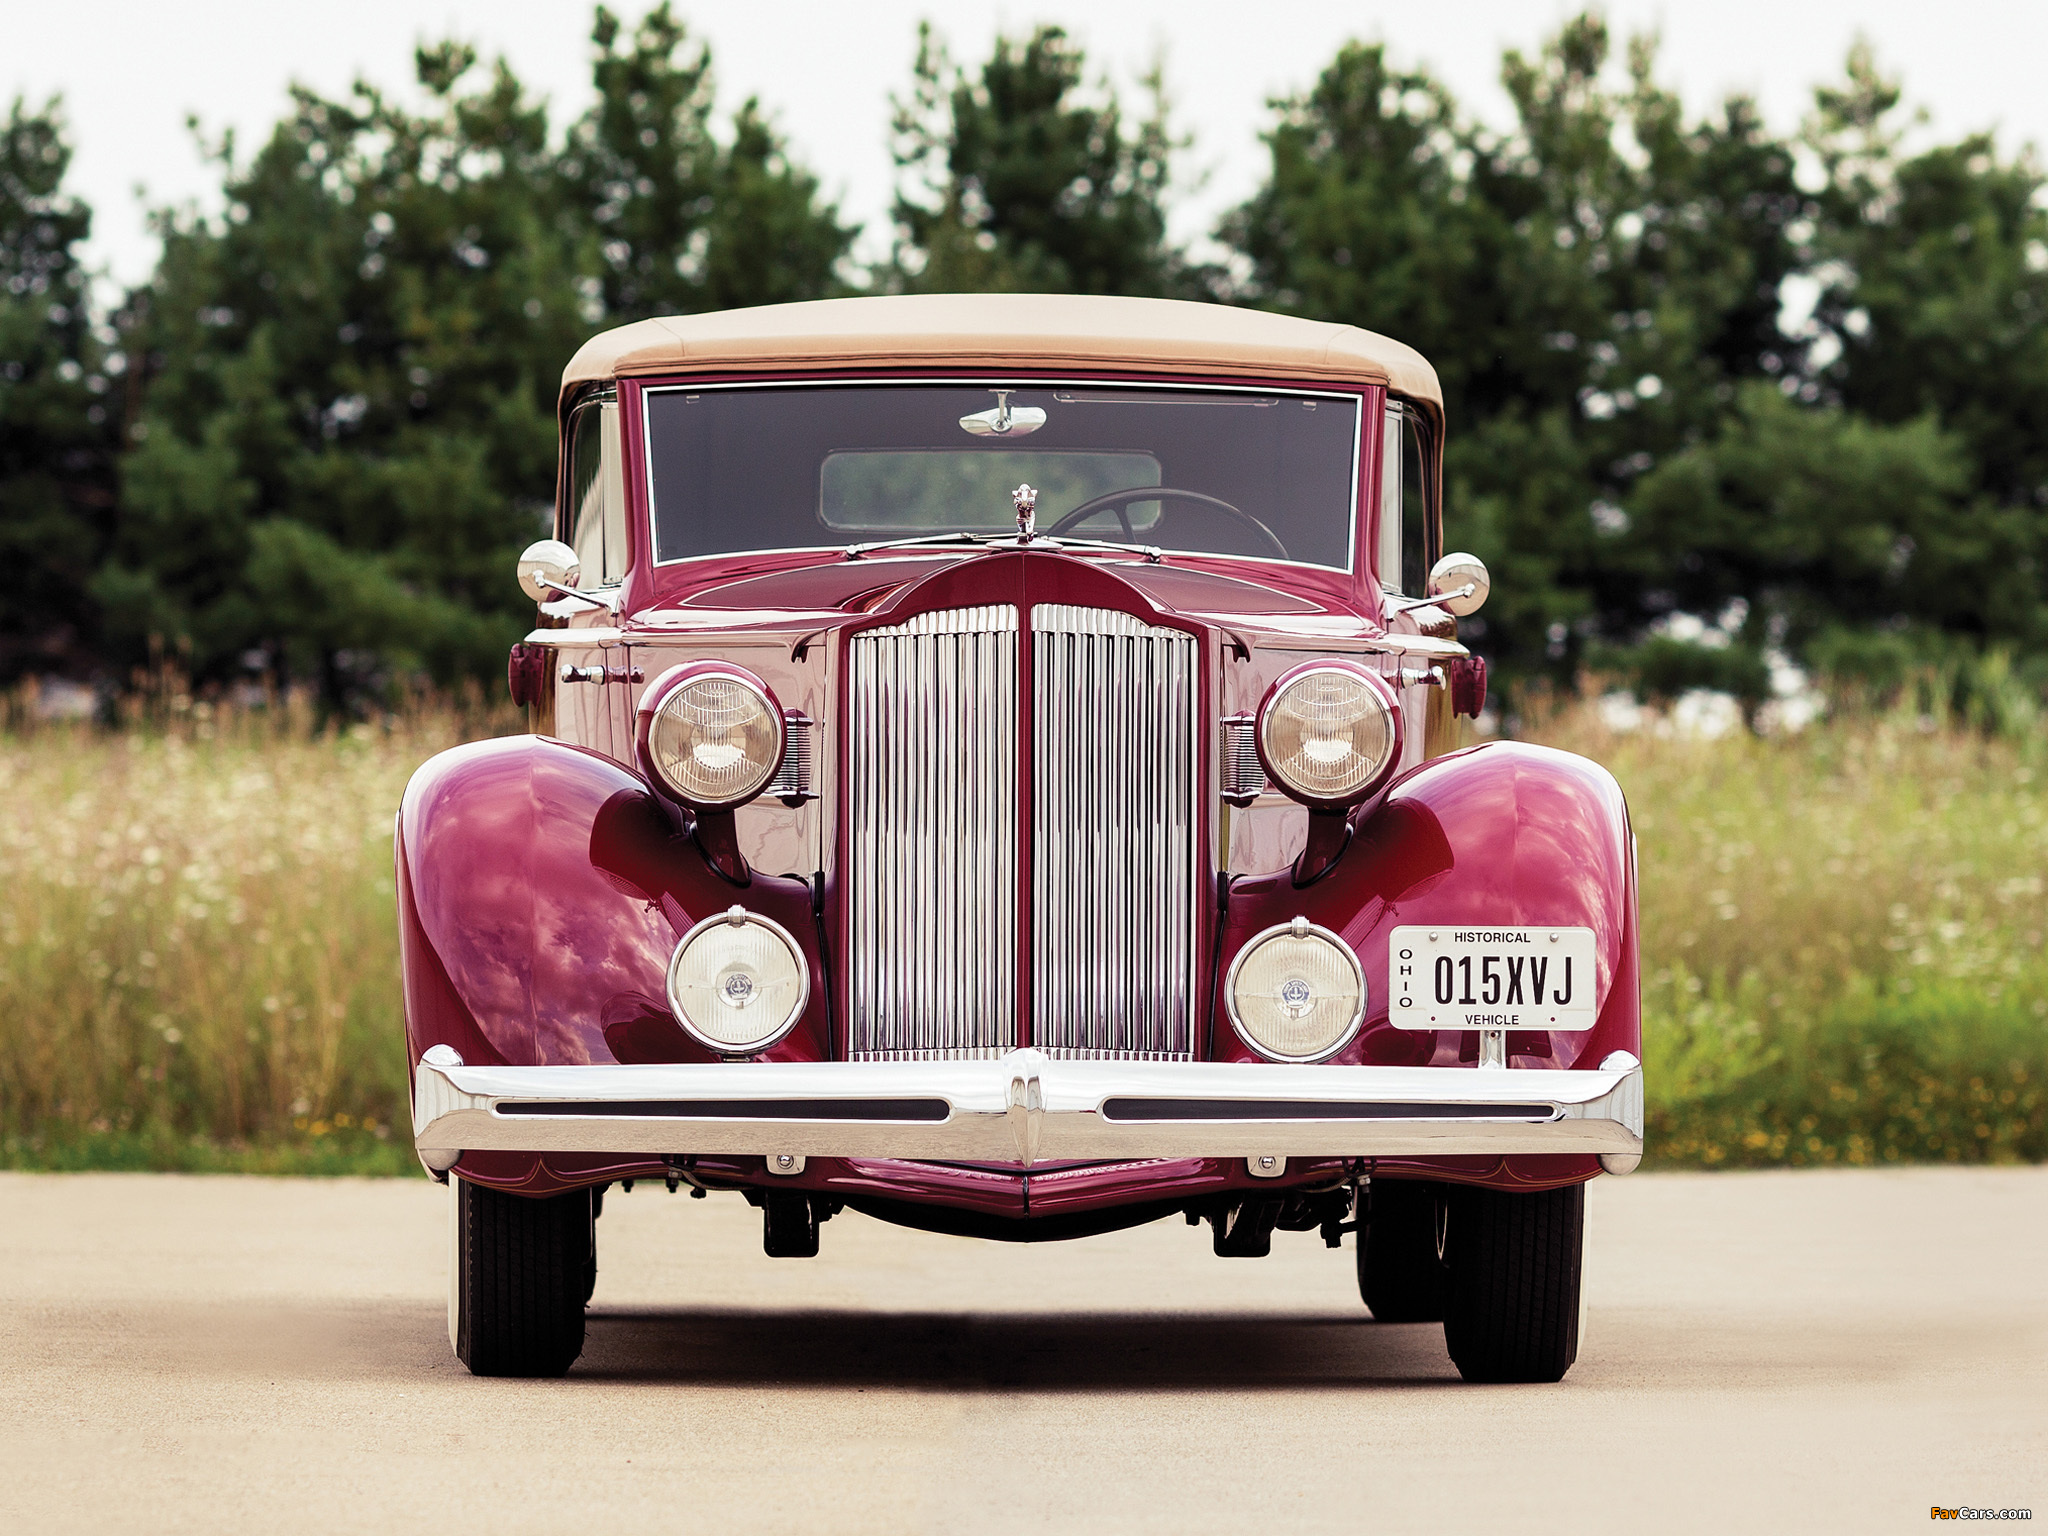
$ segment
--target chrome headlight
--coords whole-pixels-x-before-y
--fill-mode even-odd
[[[1354,1037],[1363,1020],[1367,997],[1364,971],[1352,950],[1336,933],[1300,917],[1255,936],[1235,957],[1225,981],[1226,1012],[1239,1035],[1260,1054],[1280,1062],[1316,1062],[1338,1051]]]
[[[1370,795],[1398,759],[1402,740],[1402,717],[1391,688],[1381,679],[1346,663],[1313,662],[1282,675],[1261,707],[1258,728],[1258,752],[1270,778],[1291,797],[1316,806],[1352,805]]]
[[[686,805],[709,810],[731,808],[752,799],[774,778],[784,750],[783,715],[764,683],[743,670],[717,663],[699,663],[677,668],[650,687],[640,708],[638,734],[643,767]]]
[[[808,1000],[809,973],[794,939],[778,923],[734,905],[728,912],[696,924],[678,945],[668,969],[666,991],[671,1008],[681,1025],[697,1040],[724,1055],[750,1055],[774,1045],[794,1026]]]

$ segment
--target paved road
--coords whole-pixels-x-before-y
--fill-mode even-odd
[[[1020,1249],[895,1230],[848,1213],[827,1225],[817,1261],[762,1258],[755,1214],[732,1195],[696,1202],[646,1186],[608,1200],[587,1354],[565,1382],[473,1380],[450,1358],[444,1334],[445,1191],[417,1183],[0,1174],[0,1528],[9,1531],[433,1532],[902,1531],[1684,1530],[1925,1528],[1930,1505],[2029,1506],[2048,1519],[2048,1169],[1640,1176],[1596,1183],[1589,1212],[1589,1328],[1578,1366],[1560,1387],[1470,1388],[1458,1383],[1435,1328],[1365,1322],[1346,1254],[1282,1233],[1268,1261],[1219,1261],[1179,1222],[1077,1243]]]

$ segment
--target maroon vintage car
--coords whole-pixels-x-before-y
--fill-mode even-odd
[[[1355,1234],[1359,1290],[1376,1319],[1443,1322],[1452,1360],[1472,1380],[1557,1380],[1577,1354],[1584,1184],[1640,1160],[1642,1104],[1633,837],[1615,780],[1589,760],[1511,741],[1459,747],[1460,719],[1483,706],[1485,669],[1455,638],[1488,589],[1480,561],[1440,550],[1441,404],[1435,373],[1413,349],[1355,328],[1168,301],[1017,295],[854,299],[642,322],[595,338],[565,371],[557,528],[518,567],[539,619],[509,668],[533,733],[446,751],[413,777],[398,820],[397,867],[416,1148],[431,1173],[455,1179],[451,1342],[478,1374],[559,1374],[581,1351],[603,1191],[639,1178],[742,1197],[760,1210],[769,1254],[803,1258],[842,1209],[937,1232],[1026,1241],[1085,1236],[1176,1215],[1209,1226],[1218,1256],[1265,1256],[1276,1233]]]

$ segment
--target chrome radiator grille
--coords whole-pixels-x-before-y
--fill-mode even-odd
[[[936,612],[853,638],[849,679],[849,1055],[851,1059],[994,1056],[1018,1045],[1018,613],[1013,605]]]
[[[1057,1055],[1184,1059],[1192,1056],[1196,798],[1196,644],[1192,636],[1107,610],[1041,604],[1032,610],[1034,676],[1033,939],[1033,1044]]]
[[[1020,837],[1031,837],[1031,1044],[1063,1056],[1187,1058],[1193,1055],[1197,818],[1196,641],[1110,610],[1040,605],[1032,609],[1031,831],[1021,822],[1019,611],[999,605],[938,612],[852,638],[848,684],[849,1057],[855,1060],[995,1056],[1019,1044]]]

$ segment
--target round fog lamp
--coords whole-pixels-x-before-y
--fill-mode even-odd
[[[701,808],[718,809],[750,801],[773,778],[784,750],[782,718],[761,686],[736,673],[712,672],[688,678],[664,693],[645,732],[648,765],[682,801]]]
[[[736,905],[723,914],[695,925],[678,946],[667,971],[667,995],[673,1012],[684,1028],[703,1044],[724,1055],[752,1055],[778,1042],[799,1019],[808,997],[808,972],[794,940],[779,924]]]
[[[1400,718],[1390,689],[1379,679],[1349,666],[1313,665],[1280,680],[1262,708],[1259,726],[1259,749],[1270,776],[1290,796],[1312,804],[1335,805],[1356,803],[1380,781],[1400,750]]]
[[[1264,1057],[1281,1062],[1313,1062],[1333,1054],[1351,1040],[1362,1022],[1366,1003],[1366,985],[1362,968],[1350,947],[1336,934],[1301,917],[1258,935],[1235,957],[1226,980],[1225,995],[1229,1018],[1241,1037]]]

